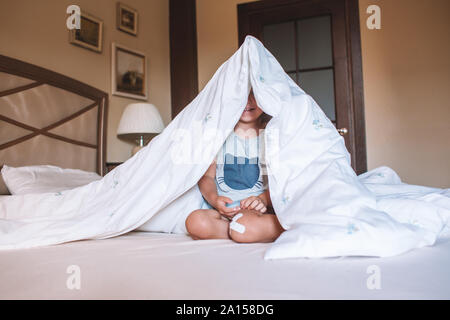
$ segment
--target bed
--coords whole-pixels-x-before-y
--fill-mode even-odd
[[[119,237],[103,240],[77,241],[60,245],[29,249],[0,251],[0,299],[450,299],[450,241],[444,242],[392,258],[345,258],[263,260],[263,254],[270,244],[238,244],[228,240],[213,240],[195,241],[186,235],[148,232],[132,232]],[[39,67],[0,55],[0,163],[15,166],[49,164],[104,173],[105,153],[105,124],[107,105],[107,94],[80,82]],[[74,271],[78,272],[80,287],[73,287],[69,284]]]
[[[0,299],[439,299],[450,299],[450,276],[448,272],[450,265],[450,241],[392,258],[362,258],[292,259],[267,261],[262,258],[269,244],[237,244],[229,240],[212,240],[194,241],[185,235],[133,232],[123,236],[105,240],[81,241],[55,246],[25,250],[0,252]],[[78,266],[80,273],[80,289],[68,289],[66,283],[71,275],[67,273],[69,266]],[[374,271],[378,267],[380,278],[379,289],[367,284]]]

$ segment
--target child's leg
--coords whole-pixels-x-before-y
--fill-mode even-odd
[[[192,212],[187,218],[185,224],[186,224],[186,228],[189,233],[194,240],[205,239],[229,239],[229,221],[222,217],[216,210],[210,209],[200,209]]]
[[[243,243],[266,242],[272,242],[276,240],[284,230],[280,224],[275,214],[261,214],[254,210],[242,210],[238,211],[243,215],[234,221],[243,227],[237,226],[235,229],[231,223],[229,233],[231,239],[237,242]]]

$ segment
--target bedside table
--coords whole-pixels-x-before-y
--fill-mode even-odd
[[[105,170],[106,170],[105,174],[109,173],[111,171],[116,167],[122,164],[124,162],[106,162],[106,166]]]

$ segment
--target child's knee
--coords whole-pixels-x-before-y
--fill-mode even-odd
[[[234,241],[240,243],[251,243],[257,241],[257,236],[256,231],[254,227],[255,221],[258,217],[256,215],[248,213],[239,213],[234,216],[233,220],[230,222],[229,231],[230,238]]]
[[[186,230],[187,228],[188,233],[196,237],[193,238],[202,238],[204,231],[208,229],[208,221],[206,216],[202,210],[195,210],[188,216],[185,222]]]

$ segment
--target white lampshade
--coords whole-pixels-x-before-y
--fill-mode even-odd
[[[143,137],[147,138],[155,134],[162,132],[164,128],[164,124],[158,110],[153,104],[143,103],[134,103],[127,106],[124,111],[119,124],[117,132],[118,135],[125,138],[138,139]]]

